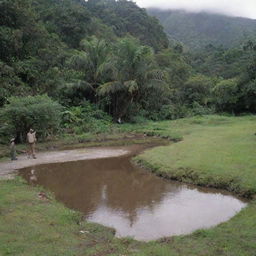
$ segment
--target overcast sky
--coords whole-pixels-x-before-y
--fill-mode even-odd
[[[146,8],[147,7],[157,7],[163,9],[184,9],[188,11],[196,12],[205,11],[209,11],[215,13],[219,13],[234,16],[245,17],[249,18],[256,19],[256,0],[134,0],[138,5],[138,6]]]

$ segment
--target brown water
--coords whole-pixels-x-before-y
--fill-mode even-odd
[[[158,177],[142,169],[131,164],[130,160],[132,155],[143,148],[134,147],[133,154],[118,157],[62,163],[48,164],[26,168],[19,173],[30,183],[42,185],[54,192],[56,199],[62,202],[70,208],[80,210],[88,221],[96,222],[116,229],[116,236],[121,237],[131,236],[138,240],[142,240],[146,241],[174,235],[187,234],[197,229],[208,228],[228,220],[244,207],[246,203],[227,193],[212,189],[204,189],[175,182],[171,182]]]

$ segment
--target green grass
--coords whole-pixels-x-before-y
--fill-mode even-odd
[[[163,122],[158,126],[162,128],[161,133],[172,134],[178,131],[183,138],[183,141],[166,146],[155,148],[136,158],[136,160],[145,165],[160,175],[177,180],[195,184],[227,189],[243,196],[250,197],[256,193],[256,159],[255,155],[256,141],[256,118],[252,116],[242,117],[231,117],[210,116],[186,119],[175,121]]]
[[[8,181],[0,181],[0,255],[45,256],[57,256],[61,255],[68,256],[131,256],[254,256],[256,252],[256,201],[251,201],[248,206],[229,221],[207,230],[199,230],[190,235],[165,238],[147,243],[138,242],[131,239],[118,239],[114,237],[114,231],[97,224],[82,221],[80,214],[65,207],[54,200],[52,195],[48,194],[49,200],[39,200],[38,193],[42,188],[28,186],[20,178]],[[155,136],[166,137],[170,139],[179,137],[182,141],[147,151],[136,159],[149,167],[158,174],[182,180],[197,184],[208,185],[225,188],[247,196],[255,196],[256,178],[255,146],[256,140],[256,118],[252,116],[240,117],[231,117],[209,116],[208,117],[183,119],[176,121],[170,121],[131,126],[125,124],[121,129],[128,133],[134,126],[134,132],[145,132]],[[81,230],[86,231],[83,235]]]
[[[31,187],[23,183],[20,178],[15,180],[0,181],[0,256],[11,255],[30,256],[77,255],[110,255],[105,252],[126,253],[126,249],[122,242],[114,238],[114,231],[97,224],[83,222],[80,214],[65,207],[53,199],[52,195],[48,193],[49,200],[41,200],[38,195],[39,191],[43,191],[38,187]],[[83,234],[79,231],[85,231]]]

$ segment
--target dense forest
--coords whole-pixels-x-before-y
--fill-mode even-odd
[[[1,16],[0,23],[0,49],[1,53],[0,66],[0,117],[1,121],[0,136],[2,143],[12,135],[24,141],[26,131],[32,126],[37,129],[41,138],[47,137],[51,133],[59,131],[71,133],[82,133],[91,130],[97,132],[103,127],[113,121],[139,122],[148,119],[155,120],[174,119],[191,115],[224,112],[235,114],[246,112],[256,112],[256,42],[247,38],[238,46],[218,46],[206,43],[198,52],[188,52],[180,42],[169,42],[166,34],[157,19],[148,15],[145,9],[139,8],[134,2],[125,0],[61,0],[1,0],[0,5]]]

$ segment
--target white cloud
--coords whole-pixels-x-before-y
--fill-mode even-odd
[[[234,16],[245,17],[253,19],[256,19],[256,0],[168,0],[133,0],[141,7],[155,7],[163,9],[182,9],[193,12],[207,11],[211,12],[224,14]]]

